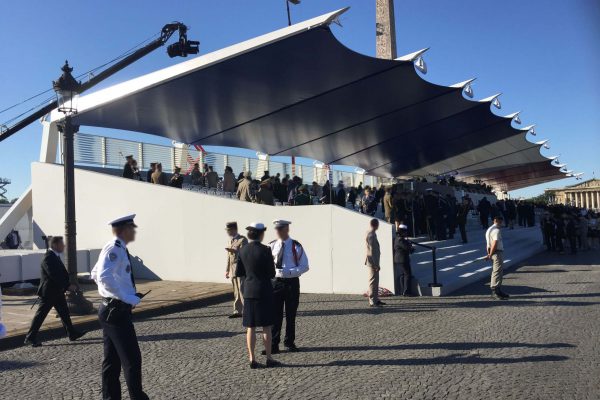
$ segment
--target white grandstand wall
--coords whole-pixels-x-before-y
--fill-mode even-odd
[[[310,261],[310,271],[302,277],[301,291],[313,293],[365,293],[367,285],[367,271],[365,265],[365,237],[370,217],[332,205],[287,207],[260,205],[130,180],[76,168],[76,192],[77,242],[79,248],[99,248],[112,237],[107,221],[129,213],[137,213],[138,238],[130,247],[131,254],[141,259],[145,267],[135,271],[139,277],[154,277],[165,280],[226,283],[224,276],[226,260],[225,248],[227,241],[224,226],[227,221],[236,220],[241,228],[254,221],[265,222],[269,227],[266,233],[266,242],[276,237],[270,221],[280,218],[292,220],[291,235],[303,244]],[[63,202],[63,166],[44,163],[33,163],[32,169],[34,241],[41,242],[41,235],[61,233],[64,229]],[[392,226],[382,221],[379,234],[382,251],[381,286],[393,291],[392,250]]]

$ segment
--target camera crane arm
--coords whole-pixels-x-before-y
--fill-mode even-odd
[[[178,43],[169,46],[168,53],[170,57],[181,56],[185,57],[188,54],[197,54],[199,42],[187,40],[187,26],[179,22],[174,22],[165,25],[162,29],[159,37],[91,78],[88,81],[81,84],[79,92],[80,94],[93,87],[109,77],[147,55],[165,44],[175,32],[179,31],[180,37]],[[50,103],[46,105],[7,128],[0,126],[0,142],[8,138],[22,129],[54,110],[58,105],[56,99]]]

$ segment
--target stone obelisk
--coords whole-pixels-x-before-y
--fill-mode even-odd
[[[376,58],[393,59],[397,58],[395,22],[394,11],[394,0],[376,0]]]

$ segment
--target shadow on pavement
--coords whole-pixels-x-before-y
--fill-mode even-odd
[[[102,338],[97,339],[93,339],[89,338],[91,339],[78,339],[78,340],[74,342],[62,343],[48,343],[44,342],[43,345],[45,347],[53,347],[70,346],[74,346],[91,345],[102,344],[103,342]]]
[[[312,347],[302,347],[302,352],[346,351],[361,351],[384,350],[432,350],[436,349],[451,350],[497,349],[512,348],[537,348],[541,349],[572,348],[577,346],[567,343],[531,343],[509,342],[449,342],[447,343],[432,343],[410,344],[404,344],[385,346],[370,345],[368,346],[334,346]]]
[[[36,366],[42,364],[38,362],[21,361],[7,360],[3,360],[5,361],[0,361],[0,371],[7,371],[11,370],[24,369]]]
[[[173,340],[189,340],[208,339],[227,338],[239,335],[244,334],[243,332],[214,331],[213,331],[206,332],[180,332],[160,334],[150,335],[144,335],[138,336],[138,341],[150,341]]]
[[[546,269],[542,270],[516,270],[510,273],[518,274],[523,273],[529,274],[530,273],[562,273],[569,272],[568,270],[560,269]]]
[[[509,300],[502,301],[498,300],[463,301],[451,303],[440,303],[435,306],[440,309],[449,308],[488,308],[508,306],[512,307],[517,306],[568,306],[572,307],[581,306],[591,306],[600,304],[600,302],[588,302],[563,300],[543,301],[544,297],[551,297],[549,296],[542,296],[538,297],[534,296],[522,296],[525,297],[535,298],[539,300],[518,300],[522,297],[513,297]],[[570,295],[557,295],[556,298],[568,298]],[[571,295],[577,297],[587,297],[585,296]],[[598,294],[594,294],[595,297]]]
[[[306,317],[315,316],[319,317],[322,316],[332,316],[356,314],[375,315],[393,313],[407,313],[430,312],[438,311],[431,305],[427,305],[431,308],[410,309],[411,304],[407,304],[407,307],[403,307],[385,306],[380,308],[368,307],[366,304],[364,308],[344,309],[311,310],[298,311],[298,316]]]
[[[320,364],[316,363],[312,364],[290,364],[282,365],[282,367],[291,367],[295,368],[302,367],[315,367],[358,366],[405,366],[426,365],[424,366],[437,365],[470,364],[510,364],[540,362],[555,362],[568,360],[570,357],[555,355],[529,356],[511,358],[507,357],[500,357],[496,358],[490,357],[482,357],[467,353],[461,353],[441,357],[425,358],[385,359],[347,360],[339,360]]]
[[[190,319],[215,318],[220,318],[227,319],[227,317],[231,314],[207,314],[205,315],[194,315],[186,316],[188,315],[183,316],[177,315],[179,316],[168,316],[152,317],[148,318],[149,321],[168,320],[177,320]]]
[[[523,295],[535,293],[551,293],[553,292],[542,288],[533,287],[524,285],[503,285],[503,290],[512,295]],[[464,288],[457,291],[448,296],[448,298],[457,297],[468,295],[484,295],[489,296],[491,291],[488,285],[480,285],[475,285]]]
[[[536,362],[551,362],[564,361],[570,358],[563,356],[552,355],[534,356],[528,356],[513,358],[502,357],[498,358],[472,356],[465,353],[440,357],[407,359],[375,360],[345,360],[335,361],[321,365],[317,364],[313,366],[384,366],[405,365],[409,366],[414,365],[432,365],[439,364],[443,365],[462,364],[510,364]]]

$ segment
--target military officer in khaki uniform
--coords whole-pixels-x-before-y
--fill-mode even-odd
[[[226,230],[229,237],[229,242],[227,247],[225,248],[227,252],[227,263],[225,275],[226,279],[231,279],[233,288],[234,299],[233,306],[233,312],[228,318],[236,318],[242,316],[243,306],[243,298],[240,286],[241,282],[240,278],[236,276],[236,268],[238,260],[238,253],[241,247],[242,247],[248,243],[248,239],[238,233],[238,229],[237,222],[228,222],[226,225]]]

